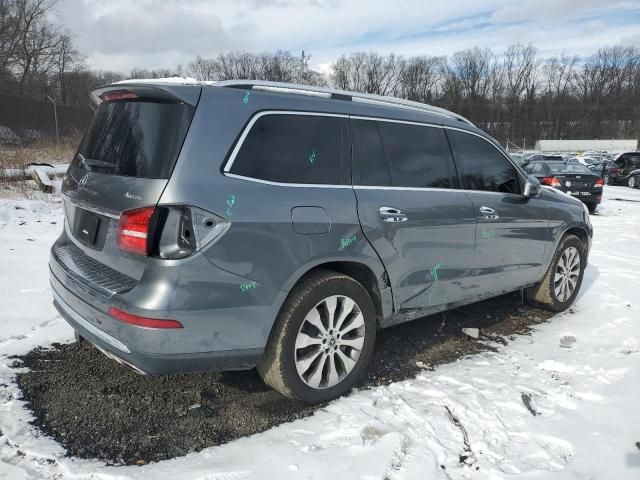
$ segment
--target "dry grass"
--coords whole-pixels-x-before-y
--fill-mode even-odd
[[[18,146],[0,146],[0,169],[9,168],[23,168],[30,163],[66,164],[70,162],[79,142],[79,138],[62,138],[58,144],[55,140],[45,140],[22,147]]]
[[[34,186],[33,182],[28,179],[12,177],[5,177],[3,173],[4,169],[25,169],[30,163],[63,164],[70,163],[80,139],[72,136],[71,138],[62,138],[59,143],[54,140],[47,140],[34,143],[24,147],[16,146],[0,146],[0,197],[32,197]]]

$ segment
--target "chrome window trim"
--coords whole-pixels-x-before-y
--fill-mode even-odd
[[[117,220],[120,218],[120,214],[113,211],[104,209],[99,207],[89,205],[84,202],[76,200],[64,193],[60,194],[64,200],[68,201],[77,207],[91,212],[100,215],[105,216]]]
[[[354,185],[353,188],[356,190],[380,190],[403,191],[432,191],[439,192],[437,191],[446,192],[464,192],[464,190],[457,188],[450,188],[428,187],[407,187],[385,186]]]
[[[323,188],[346,189],[353,189],[352,185],[319,184],[314,184],[310,183],[308,184],[290,183],[276,182],[265,180],[229,173],[223,174],[227,177],[263,184],[275,186],[301,188],[301,187],[310,188]]]
[[[343,118],[347,118],[350,116],[343,114],[338,114],[319,112],[288,111],[278,110],[267,110],[259,112],[253,116],[243,131],[223,169],[224,174],[228,174],[234,163],[239,151],[243,145],[246,138],[250,132],[257,120],[268,115],[288,115],[313,116]],[[242,177],[245,178],[254,178],[252,177]],[[282,184],[289,185],[286,182]]]
[[[366,116],[353,116],[353,115],[348,117],[351,119],[357,120],[376,121],[391,123],[398,123],[425,127],[436,128],[441,128],[439,129],[446,128],[442,125],[433,124],[427,123],[416,122],[414,121],[402,120],[383,118],[372,117]]]
[[[449,126],[403,120],[385,118],[322,112],[277,110],[264,110],[254,115],[244,129],[223,169],[223,174],[228,177],[267,185],[300,188],[304,187],[323,188],[374,190],[419,191],[454,191],[484,193],[503,195],[523,195],[503,192],[457,188],[446,189],[442,188],[420,187],[375,186],[363,185],[350,185],[298,183],[276,182],[230,173],[233,164],[246,138],[258,119],[267,115],[291,115],[345,118],[359,120],[406,124],[432,128],[438,128],[458,131],[478,137],[488,143],[498,152],[514,167],[520,178],[526,182],[526,177],[512,159],[498,148],[495,144],[480,134],[464,129]],[[82,208],[90,209],[91,208],[82,206]],[[455,157],[452,158],[455,164]],[[107,216],[111,216],[103,212]]]

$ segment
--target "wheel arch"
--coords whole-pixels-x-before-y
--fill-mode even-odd
[[[392,309],[391,288],[380,278],[376,274],[371,267],[362,262],[347,260],[337,260],[335,261],[329,261],[317,264],[309,268],[304,273],[300,274],[293,284],[290,291],[294,288],[310,275],[318,271],[327,270],[344,274],[351,277],[363,286],[370,296],[374,305],[376,313],[376,321],[379,326],[382,319],[389,315]]]

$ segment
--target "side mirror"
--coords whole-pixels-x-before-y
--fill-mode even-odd
[[[539,180],[533,175],[528,175],[524,188],[523,196],[526,198],[534,198],[538,196],[541,190],[541,185]]]

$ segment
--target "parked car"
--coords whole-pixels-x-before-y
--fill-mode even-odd
[[[523,165],[527,165],[531,162],[538,161],[562,161],[563,157],[560,155],[535,154],[534,154],[526,158],[523,164]]]
[[[102,87],[91,94],[99,105],[61,187],[66,214],[64,230],[51,249],[50,270],[55,307],[77,333],[114,359],[147,374],[256,368],[266,383],[285,396],[316,404],[346,393],[365,376],[378,329],[516,290],[524,290],[530,303],[558,312],[570,307],[580,287],[591,244],[592,228],[586,206],[557,190],[543,187],[513,162],[497,142],[458,114],[414,102],[299,85],[244,81],[184,85],[139,80]]]
[[[630,172],[627,178],[627,185],[631,188],[640,188],[640,169],[638,169]]]
[[[640,152],[625,152],[627,153],[620,154],[606,169],[602,174],[606,184],[611,185],[622,185],[627,184],[631,172],[640,168]]]
[[[601,201],[604,181],[600,176],[594,173],[587,167],[579,163],[538,161],[529,164],[524,168],[528,173],[537,177],[543,185],[548,185],[577,198],[581,201],[586,204],[590,212],[594,212]]]

